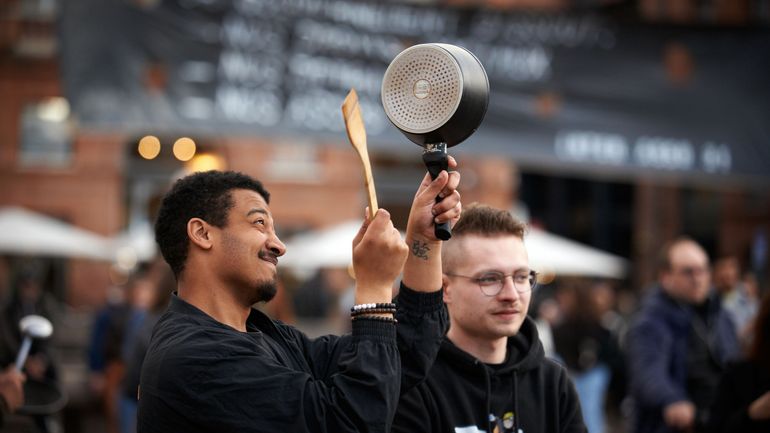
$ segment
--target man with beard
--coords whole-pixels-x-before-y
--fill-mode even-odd
[[[392,431],[401,433],[422,432],[448,433],[586,433],[576,392],[564,368],[545,357],[533,320],[527,314],[532,292],[536,284],[536,274],[530,267],[524,240],[525,225],[515,219],[506,211],[479,205],[473,205],[464,211],[453,229],[453,237],[444,245],[442,254],[444,298],[450,317],[450,327],[436,360],[425,381],[406,393],[400,401]]]
[[[138,432],[388,432],[400,392],[422,379],[434,358],[447,322],[441,299],[441,243],[433,233],[433,222],[454,221],[459,215],[458,173],[442,172],[434,182],[426,174],[415,196],[407,227],[409,249],[393,226],[387,211],[380,209],[372,221],[366,220],[352,243],[356,285],[351,336],[328,336],[312,340],[290,326],[272,320],[250,306],[270,300],[276,293],[276,265],[285,248],[275,233],[268,193],[260,182],[236,172],[208,172],[194,174],[178,181],[162,202],[156,225],[156,237],[162,254],[177,278],[178,292],[154,330],[142,370],[139,394]],[[403,269],[403,277],[397,306],[391,303],[391,286]]]

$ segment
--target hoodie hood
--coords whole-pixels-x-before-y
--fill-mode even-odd
[[[500,365],[487,365],[459,348],[445,336],[438,356],[426,380],[415,389],[403,395],[394,424],[393,433],[410,433],[416,431],[431,433],[442,433],[460,431],[475,432],[522,433],[586,432],[580,411],[578,398],[564,367],[546,358],[533,319],[526,317],[517,335],[508,338],[506,360]]]
[[[525,372],[536,368],[544,358],[544,351],[534,322],[528,315],[517,334],[508,338],[506,358],[502,365],[492,370],[494,375],[507,375],[517,372]],[[483,363],[468,353],[457,347],[445,336],[441,349],[442,354],[447,357],[448,361],[462,368],[466,368],[476,372]]]
[[[535,323],[530,317],[526,317],[518,333],[508,338],[506,356],[505,360],[501,365],[489,366],[456,346],[446,337],[442,343],[441,352],[446,358],[449,364],[453,364],[455,368],[481,378],[485,388],[485,412],[490,415],[489,422],[504,424],[506,415],[498,419],[493,413],[493,397],[496,393],[493,384],[497,382],[510,383],[509,401],[513,403],[512,421],[514,433],[519,431],[519,376],[537,368],[544,359],[544,351],[538,335]],[[495,431],[494,426],[489,424],[489,431]]]

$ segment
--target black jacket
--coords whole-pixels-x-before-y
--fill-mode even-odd
[[[438,350],[447,322],[440,292],[429,294],[416,293],[402,286],[398,302],[398,325],[368,320],[354,321],[352,335],[342,337],[328,336],[312,340],[294,328],[272,320],[257,310],[252,311],[247,321],[248,333],[242,333],[218,322],[193,306],[176,297],[157,324],[142,368],[137,428],[139,433],[196,432],[388,432],[402,385],[407,388],[424,377]]]
[[[770,390],[770,366],[752,361],[741,361],[729,365],[721,379],[716,399],[712,407],[710,422],[710,432],[717,433],[765,433],[770,432],[770,420],[757,421],[749,418],[748,409],[752,402]]]
[[[690,339],[694,330],[695,308],[675,300],[658,286],[646,297],[641,309],[636,315],[627,335],[627,355],[630,377],[630,389],[634,404],[634,433],[670,433],[675,431],[664,423],[663,410],[669,404],[680,401],[693,401],[696,396],[688,389],[688,355]],[[716,363],[723,364],[732,359],[739,353],[737,340],[732,321],[713,296],[708,302],[707,323],[711,324],[704,332],[709,355]],[[707,408],[698,407],[697,419],[699,427],[702,419],[707,419]]]
[[[444,339],[438,357],[425,382],[405,394],[399,404],[392,432],[474,433],[481,432],[499,433],[520,431],[526,433],[586,432],[577,395],[571,381],[563,367],[544,357],[544,353],[533,320],[527,318],[516,336],[508,338],[507,358],[503,364],[496,366],[487,365],[455,346],[448,338]]]

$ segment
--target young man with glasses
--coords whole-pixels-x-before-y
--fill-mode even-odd
[[[444,300],[450,315],[450,328],[443,342],[437,359],[424,382],[401,397],[392,432],[527,433],[586,432],[578,398],[565,369],[545,357],[533,320],[526,316],[538,275],[530,268],[524,241],[525,225],[512,217],[508,212],[481,205],[473,205],[464,210],[453,230],[453,237],[443,245],[442,255]]]

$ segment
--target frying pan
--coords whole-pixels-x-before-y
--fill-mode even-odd
[[[478,128],[488,108],[489,86],[487,75],[480,61],[468,49],[448,44],[430,43],[412,46],[398,54],[387,68],[382,82],[381,97],[385,112],[391,123],[411,141],[424,148],[423,160],[432,178],[448,168],[447,147],[455,146],[469,137]],[[448,223],[436,224],[435,231],[436,237],[445,241],[451,237],[451,230]]]

